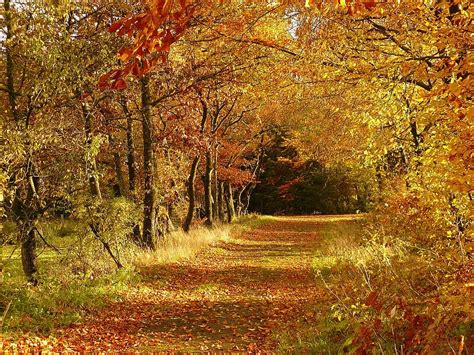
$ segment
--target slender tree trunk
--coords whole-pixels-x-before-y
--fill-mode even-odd
[[[22,267],[25,275],[29,283],[36,286],[38,282],[37,275],[36,254],[36,232],[34,226],[35,217],[33,217],[35,211],[37,211],[36,207],[38,200],[39,182],[39,178],[36,173],[33,163],[30,162],[27,166],[26,171],[28,184],[26,197],[24,201],[19,200],[21,195],[18,191],[15,194],[12,206],[12,210],[14,214],[20,234],[19,239],[21,250]]]
[[[136,194],[136,175],[135,152],[134,136],[133,123],[133,117],[127,106],[126,98],[122,95],[120,102],[123,111],[126,117],[126,131],[127,153],[128,186],[128,194],[131,199],[136,202],[137,197]],[[136,244],[141,245],[141,235],[140,226],[138,223],[133,226],[132,231],[132,236],[133,240]]]
[[[232,187],[230,181],[225,184],[226,189],[225,193],[225,197],[227,209],[227,219],[228,223],[230,223],[234,220],[235,216],[235,212],[233,196],[233,192]]]
[[[247,187],[247,185],[240,190],[237,196],[237,209],[236,214],[239,218],[240,217],[242,213],[243,205],[242,198],[243,194]]]
[[[99,180],[98,179],[97,168],[95,156],[90,156],[91,152],[92,142],[92,131],[91,112],[89,106],[85,101],[81,105],[82,107],[84,122],[85,139],[86,151],[86,170],[88,175],[90,191],[91,195],[102,199]]]
[[[174,212],[175,202],[172,200],[166,204],[166,220],[165,222],[166,226],[164,235],[168,234],[176,229],[173,223]],[[165,158],[170,167],[174,164],[172,158],[172,151],[167,143],[166,143],[164,147],[164,152]],[[170,187],[171,191],[175,191],[177,184],[173,175],[170,182]]]
[[[206,154],[206,164],[204,182],[204,192],[205,214],[207,219],[205,223],[209,226],[213,226],[213,212],[212,203],[213,205],[212,196],[212,171],[213,173],[211,152],[209,150]]]
[[[109,133],[109,141],[112,147],[113,151],[113,157],[114,161],[113,161],[116,178],[116,184],[114,185],[115,193],[116,197],[126,196],[126,190],[124,178],[122,168],[121,159],[121,155],[117,148],[118,147],[114,144],[114,140],[113,135]]]
[[[224,182],[220,181],[218,183],[218,197],[217,201],[218,209],[217,207],[219,219],[221,221],[225,221],[224,210],[224,205],[223,207],[224,199]]]
[[[213,222],[212,209],[212,200],[211,185],[212,183],[211,178],[212,172],[211,151],[211,147],[208,147],[206,154],[205,174],[203,178],[204,192],[204,214],[206,218],[205,222],[208,226],[212,226]],[[206,127],[206,123],[208,119],[208,108],[206,102],[202,98],[199,92],[199,96],[202,107],[202,115],[200,127],[200,133],[203,134]]]
[[[114,152],[113,157],[114,155],[114,165],[116,176],[118,188],[118,197],[120,196],[124,196],[126,195],[125,184],[124,178],[121,165],[121,157],[119,152]]]
[[[188,179],[188,183],[187,190],[189,202],[187,215],[183,225],[184,232],[189,232],[192,221],[195,207],[195,180],[197,169],[199,163],[200,157],[196,156],[193,161],[191,167],[190,173]]]
[[[154,180],[154,161],[152,137],[153,128],[152,123],[150,105],[149,82],[149,76],[144,76],[140,79],[141,87],[142,111],[143,149],[144,169],[144,197],[143,201],[144,207],[142,242],[142,248],[155,249],[153,238],[155,234],[155,209]]]
[[[32,217],[33,209],[30,208],[31,202],[31,188],[29,188],[27,199],[23,201],[20,199],[21,193],[17,190],[14,195],[11,202],[11,209],[19,232],[18,241],[20,245],[22,268],[27,281],[34,286],[38,284],[36,258],[36,235],[34,227],[34,218]]]
[[[218,146],[214,145],[213,169],[212,180],[212,199],[213,203],[212,207],[214,219],[218,221],[220,217],[219,213],[218,198],[218,191],[219,187],[218,176],[218,156],[217,147]]]
[[[417,158],[414,165],[416,174],[418,178],[421,185],[424,185],[423,180],[424,180],[421,167],[422,167],[421,159],[419,159],[423,153],[423,133],[418,132],[418,128],[417,123],[414,119],[410,123],[410,130],[412,137],[413,142],[414,152]]]
[[[175,230],[176,229],[173,223],[173,218],[175,213],[174,210],[174,205],[173,203],[169,203],[167,206],[167,213],[168,217],[167,226],[167,233],[169,233]]]
[[[129,193],[132,198],[136,197],[135,196],[135,182],[136,178],[135,163],[135,152],[133,132],[133,119],[132,115],[127,106],[126,100],[123,96],[120,101],[123,110],[126,117],[126,123],[127,157],[128,176],[129,188]]]
[[[243,209],[242,213],[245,214],[247,214],[250,203],[251,195],[256,185],[255,183],[252,183],[249,187],[246,192],[245,199],[245,204],[243,205]]]

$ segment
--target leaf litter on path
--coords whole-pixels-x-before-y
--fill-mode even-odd
[[[277,345],[274,334],[280,330],[288,330],[299,321],[316,322],[314,312],[309,312],[307,304],[316,304],[322,296],[322,291],[314,281],[314,275],[311,269],[311,257],[318,244],[318,234],[325,217],[282,217],[249,231],[230,241],[214,246],[191,261],[157,266],[146,270],[143,288],[131,289],[125,301],[113,303],[107,307],[90,315],[82,323],[56,330],[54,338],[35,337],[27,335],[13,344],[4,344],[3,351],[24,349],[54,351],[141,351],[145,352],[168,351],[230,351],[269,352],[274,351]]]

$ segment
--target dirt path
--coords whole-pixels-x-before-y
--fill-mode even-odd
[[[244,233],[239,237],[213,247],[191,262],[163,266],[159,269],[148,270],[149,278],[133,300],[114,304],[93,316],[84,324],[65,329],[62,335],[67,343],[73,344],[72,349],[155,351],[180,351],[253,350],[274,351],[277,347],[276,335],[289,331],[299,322],[314,322],[316,316],[312,307],[323,295],[323,291],[317,286],[311,267],[312,255],[318,244],[318,233],[327,221],[327,217],[282,217]]]

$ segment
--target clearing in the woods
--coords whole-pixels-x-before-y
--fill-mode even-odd
[[[182,351],[211,351],[215,350],[240,351],[271,351],[278,350],[285,338],[291,337],[295,329],[316,327],[318,319],[318,303],[323,302],[326,292],[318,281],[311,263],[324,234],[333,225],[353,224],[354,216],[309,216],[305,217],[280,217],[257,220],[257,225],[207,249],[193,259],[143,270],[144,278],[135,294],[129,295],[126,300],[114,303],[92,314],[79,324],[71,326],[56,333],[57,345],[76,351],[87,350]]]

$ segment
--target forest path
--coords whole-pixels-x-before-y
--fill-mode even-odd
[[[319,233],[326,224],[350,218],[349,216],[304,216],[300,217],[278,217],[208,249],[193,260],[145,270],[146,278],[144,284],[135,297],[129,297],[125,302],[115,303],[91,316],[85,323],[65,329],[61,337],[75,350],[89,349],[143,351],[244,351],[253,350],[274,351],[278,345],[274,335],[290,332],[298,322],[316,322],[317,310],[310,306],[324,299],[324,291],[317,284],[311,266],[311,261],[319,242]]]

